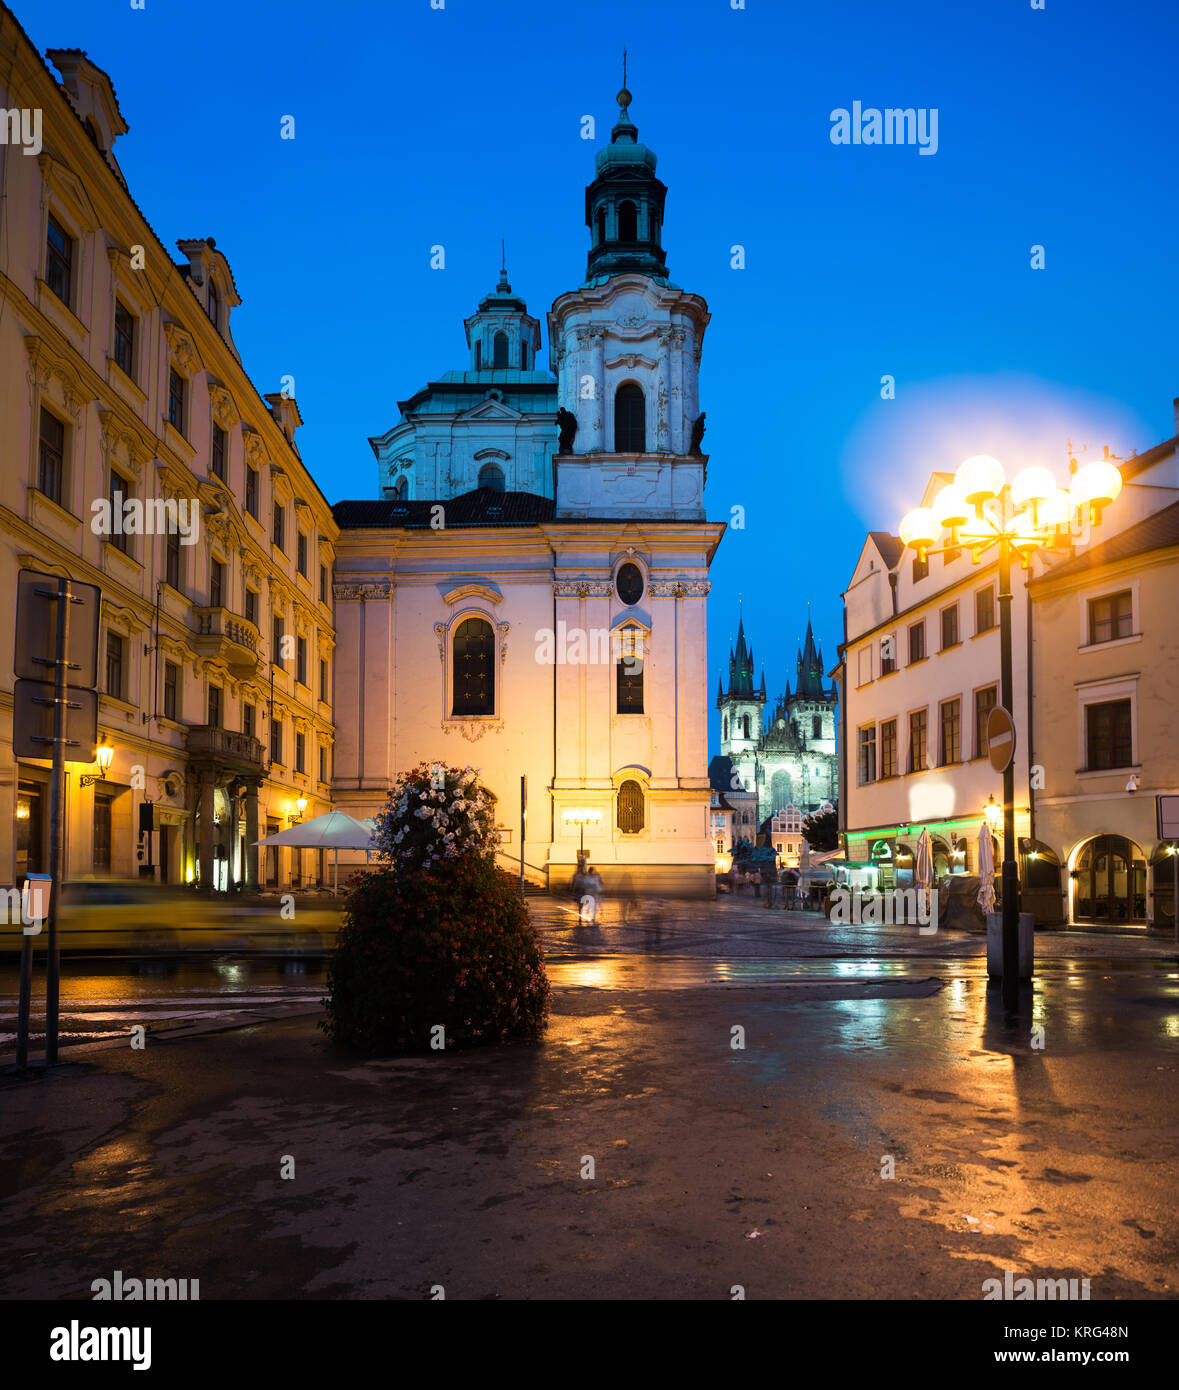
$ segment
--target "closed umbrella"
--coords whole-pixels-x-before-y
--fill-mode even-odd
[[[928,893],[934,878],[932,847],[930,836],[927,828],[923,828],[918,841],[914,862],[914,880],[917,887],[919,908],[923,910],[928,900]],[[922,897],[923,892],[926,896]]]
[[[993,840],[989,826],[984,819],[978,834],[978,868],[980,883],[977,900],[984,914],[993,913],[995,905]]]
[[[338,849],[364,849],[367,853],[371,848],[372,822],[362,822],[338,810],[333,810],[324,814],[259,840],[255,844],[261,846],[286,846],[294,848],[327,848],[335,850],[333,893],[338,891]]]

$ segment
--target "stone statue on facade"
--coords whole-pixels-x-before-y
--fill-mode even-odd
[[[573,413],[562,407],[557,410],[557,419],[559,430],[558,455],[566,455],[572,453],[572,445],[578,426],[577,418]]]
[[[702,442],[705,431],[705,424],[706,412],[701,412],[693,424],[689,452],[692,456],[702,456]]]

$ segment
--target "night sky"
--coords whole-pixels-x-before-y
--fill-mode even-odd
[[[664,237],[671,280],[709,302],[700,398],[708,417],[708,516],[719,521],[743,505],[747,529],[726,534],[712,572],[709,692],[735,633],[738,599],[771,695],[789,678],[810,602],[829,668],[842,630],[841,599],[867,529],[894,529],[932,471],[988,451],[1014,469],[1038,461],[1066,477],[1066,441],[1127,455],[1173,434],[1171,398],[1178,393],[1174,67],[1176,5],[1006,1],[800,4],[753,0],[736,12],[727,0],[568,4],[527,0],[451,0],[438,12],[425,0],[184,4],[153,0],[137,12],[124,0],[27,0],[13,8],[37,47],[80,47],[111,74],[130,131],[115,148],[134,195],[174,258],[176,238],[213,235],[229,259],[244,303],[233,315],[234,338],[257,388],[274,392],[289,372],[304,420],[299,449],[329,500],[376,495],[376,463],[366,439],[396,423],[398,399],[467,359],[461,320],[495,284],[503,236],[511,282],[537,316],[585,276],[584,189],[614,118],[625,43],[633,118],[669,189]],[[853,105],[938,109],[938,150],[831,143],[831,111]],[[446,246],[446,270],[429,269],[429,248]],[[747,269],[730,269],[731,245],[744,245]],[[597,140],[579,138],[584,114],[596,118]],[[880,399],[882,375],[895,377],[895,400]],[[296,117],[296,139],[278,138],[286,114]],[[1030,269],[1032,246],[1044,246],[1045,270]]]

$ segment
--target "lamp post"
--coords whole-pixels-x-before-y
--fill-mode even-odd
[[[1024,469],[1008,485],[1000,462],[984,454],[968,458],[957,470],[953,482],[941,488],[929,507],[908,512],[900,524],[901,541],[923,561],[928,554],[969,548],[973,565],[993,547],[997,547],[999,592],[1001,703],[1013,723],[1013,674],[1011,616],[1011,566],[1013,553],[1025,570],[1036,552],[1070,546],[1073,520],[1099,525],[1102,509],[1116,498],[1123,482],[1115,465],[1106,460],[1093,460],[1075,473],[1068,491],[1059,488],[1048,469],[1036,466]],[[1015,854],[1014,811],[1014,737],[1002,772],[1004,852],[1002,868],[1002,987],[1005,1006],[1013,1007],[1018,998],[1018,946],[1019,882]]]
[[[580,826],[580,840],[579,859],[584,858],[584,832],[586,824],[596,825],[600,822],[601,814],[599,810],[588,808],[574,808],[563,813],[563,818],[566,824],[575,824]]]

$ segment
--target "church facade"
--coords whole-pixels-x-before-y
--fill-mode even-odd
[[[721,762],[727,758],[732,785],[757,794],[758,824],[790,807],[806,814],[836,801],[838,790],[838,758],[836,740],[836,692],[824,684],[823,662],[809,620],[804,644],[797,654],[794,692],[788,683],[768,714],[764,671],[758,688],[753,683],[754,662],[752,649],[748,644],[740,621],[736,645],[730,654],[728,691],[718,679],[716,704],[721,716]]]
[[[669,281],[661,238],[666,189],[655,175],[656,155],[638,141],[625,88],[609,145],[599,152],[584,206],[591,242],[584,282],[556,299],[548,316],[550,374],[537,369],[540,330],[505,278],[466,324],[470,362],[401,404],[401,421],[372,444],[378,460],[380,499],[339,502],[335,579],[337,729],[333,786],[336,805],[358,817],[375,813],[398,774],[425,759],[473,765],[496,796],[504,868],[523,862],[527,878],[557,888],[569,882],[582,844],[606,885],[705,897],[715,892],[707,754],[706,616],[710,563],[726,527],[705,518],[698,371],[709,314],[704,300]]]

